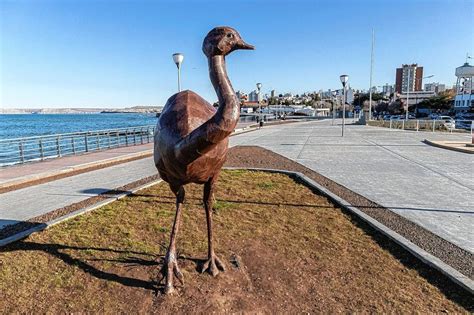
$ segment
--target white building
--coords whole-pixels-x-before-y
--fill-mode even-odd
[[[465,112],[474,107],[474,96],[473,98],[474,90],[473,82],[474,74],[474,67],[467,62],[455,70],[455,74],[457,78],[456,85],[456,93],[454,105],[455,112]]]
[[[436,93],[433,91],[414,91],[409,93],[408,98],[409,107],[410,106],[420,103],[422,101],[430,98],[436,96]],[[401,93],[397,94],[398,97],[406,107],[407,98],[407,94],[405,93]]]
[[[424,91],[430,92],[434,92],[437,94],[444,92],[446,90],[446,86],[443,84],[433,82],[431,83],[426,83],[424,86]]]

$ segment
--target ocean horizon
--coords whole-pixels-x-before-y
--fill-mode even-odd
[[[156,114],[136,113],[108,113],[84,114],[0,114],[0,140],[26,137],[46,135],[79,132],[112,129],[151,125],[155,125],[157,122]]]

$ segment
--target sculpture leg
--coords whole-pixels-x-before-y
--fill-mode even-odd
[[[173,279],[174,274],[180,281],[183,285],[183,276],[178,267],[177,261],[176,250],[176,238],[179,228],[181,220],[181,214],[185,193],[183,186],[181,186],[178,188],[171,187],[176,196],[176,213],[174,222],[170,238],[170,242],[169,246],[164,262],[161,272],[163,277],[160,281],[166,279],[164,292],[167,294],[174,292]]]
[[[208,181],[204,186],[204,192],[203,201],[205,209],[207,222],[208,234],[208,260],[204,264],[201,272],[208,271],[212,276],[216,276],[219,272],[219,268],[221,271],[225,271],[225,267],[221,260],[215,255],[214,251],[213,242],[212,219],[212,211],[213,197],[214,185],[218,176],[215,176]]]

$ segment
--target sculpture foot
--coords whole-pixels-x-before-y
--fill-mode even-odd
[[[219,258],[215,255],[211,255],[211,257],[203,264],[202,268],[201,273],[204,273],[206,271],[210,273],[213,277],[217,276],[219,274],[219,270],[221,271],[225,271],[225,266]]]
[[[170,259],[169,257],[175,257],[168,254],[165,259],[164,263],[160,271],[160,273],[162,276],[158,283],[161,284],[165,279],[164,288],[164,293],[168,295],[175,293],[175,288],[173,284],[174,276],[180,281],[181,285],[184,285],[184,277],[179,268],[177,262],[175,258]]]

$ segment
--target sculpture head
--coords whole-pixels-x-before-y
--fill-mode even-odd
[[[205,38],[203,44],[202,49],[205,55],[208,57],[219,55],[225,56],[235,50],[242,49],[249,49],[253,50],[254,46],[248,44],[243,41],[239,33],[234,29],[230,27],[216,27],[209,32]]]

